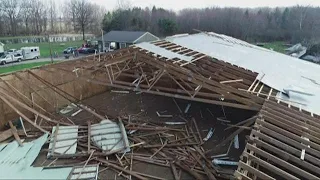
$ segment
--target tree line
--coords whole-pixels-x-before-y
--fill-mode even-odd
[[[60,33],[70,33],[74,32],[89,33],[97,33],[101,32],[101,23],[106,10],[100,6],[87,0],[66,0],[64,4],[59,4],[54,0],[0,0],[0,36],[13,36],[36,35],[42,35]]]
[[[320,34],[320,7],[298,6],[293,7],[281,8],[256,8],[252,9],[238,8],[223,8],[215,7],[200,9],[186,9],[176,12],[156,7],[143,9],[138,7],[128,8],[120,8],[112,12],[105,14],[102,24],[105,31],[116,30],[127,30],[148,31],[161,37],[181,33],[195,33],[194,29],[198,29],[204,31],[211,31],[228,35],[248,41],[252,42],[271,41],[284,41],[312,43],[319,40]]]
[[[272,41],[283,41],[313,43],[318,41],[320,36],[320,7],[302,6],[298,6],[283,8],[225,8],[213,7],[201,9],[184,9],[178,12],[155,7],[148,8],[133,7],[128,0],[118,0],[118,5],[114,11],[106,11],[102,5],[93,4],[90,0],[65,0],[63,4],[57,4],[55,0],[0,0],[0,36],[43,35],[55,33],[71,33],[75,32],[83,34],[83,39],[85,33],[93,33],[97,35],[101,35],[101,28],[105,31],[118,30],[148,31],[160,37],[183,33],[195,33],[194,29],[205,31],[211,31],[232,36],[238,38],[251,42]]]

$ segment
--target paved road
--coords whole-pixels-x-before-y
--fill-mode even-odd
[[[4,65],[0,65],[0,69],[2,67],[8,67],[21,64],[25,64],[39,62],[47,62],[51,61],[51,58],[38,58],[40,59],[31,60],[27,60],[19,62],[15,62]],[[65,57],[53,58],[53,61],[61,61],[74,60],[85,56],[87,55],[80,55],[79,57],[75,58],[72,57],[72,55],[69,59],[65,59]]]

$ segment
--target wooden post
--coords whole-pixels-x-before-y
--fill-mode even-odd
[[[12,132],[15,138],[19,145],[23,147],[23,144],[17,132],[17,130],[15,126],[13,125],[11,121],[9,121],[9,124]]]

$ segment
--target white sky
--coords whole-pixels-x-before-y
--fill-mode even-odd
[[[174,11],[180,10],[184,8],[200,8],[216,6],[223,7],[248,7],[252,8],[257,7],[278,7],[293,6],[298,4],[301,5],[320,6],[320,0],[129,0],[133,6],[146,7],[151,7],[154,5],[157,7],[162,7],[167,9],[176,10]],[[117,0],[90,0],[90,1],[103,6],[110,10],[114,9],[117,4]]]

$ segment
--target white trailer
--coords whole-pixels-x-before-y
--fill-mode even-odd
[[[34,59],[38,59],[40,55],[40,51],[39,47],[23,47],[21,48],[22,54],[25,60]]]

